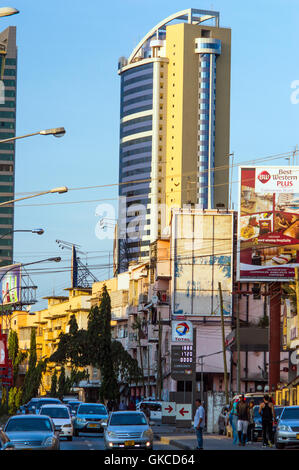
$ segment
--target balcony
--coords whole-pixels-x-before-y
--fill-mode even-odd
[[[138,306],[138,311],[146,311],[145,306],[148,302],[148,295],[147,293],[145,294],[141,294],[139,295]]]

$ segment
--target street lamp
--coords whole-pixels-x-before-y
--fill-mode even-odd
[[[19,13],[19,10],[16,9],[12,7],[1,7],[0,10],[0,17],[5,17],[14,15]]]
[[[27,134],[20,136],[13,137],[1,140],[0,139],[0,143],[4,143],[21,139],[37,135],[52,135],[56,137],[62,137],[66,132],[64,128],[65,127],[57,127],[59,128],[55,128],[43,130],[36,132]]]
[[[61,187],[54,188],[50,190],[42,192],[29,196],[8,201],[7,201],[0,203],[0,206],[8,205],[16,202],[32,198],[47,194],[57,193],[60,194],[68,192],[68,188],[65,186]],[[1,144],[1,140],[0,142]]]
[[[39,229],[27,230],[11,230],[6,233],[0,237],[0,240],[7,236],[8,235],[12,233],[19,232],[28,232],[36,234],[41,235],[44,233],[44,230],[40,228]]]

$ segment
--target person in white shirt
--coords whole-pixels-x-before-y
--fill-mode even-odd
[[[205,411],[201,403],[201,399],[196,399],[195,403],[196,407],[196,411],[194,419],[194,428],[196,432],[198,447],[196,447],[200,450],[204,449],[203,448],[203,431],[205,423]]]

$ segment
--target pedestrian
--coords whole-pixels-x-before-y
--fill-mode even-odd
[[[254,402],[252,399],[249,403],[249,421],[247,433],[247,440],[248,444],[252,444],[253,440],[254,424]]]
[[[133,411],[137,410],[136,409],[136,408],[132,400],[131,400],[128,406],[128,410]]]
[[[125,411],[127,410],[127,406],[124,400],[122,400],[119,406],[119,410],[121,411]]]
[[[274,408],[273,403],[270,399],[268,395],[264,395],[263,401],[260,405],[259,409],[259,413],[262,418],[262,425],[263,443],[263,447],[272,446],[274,442],[273,439],[273,428]]]
[[[194,428],[196,432],[197,440],[197,449],[202,450],[203,450],[203,431],[205,424],[205,411],[203,407],[200,399],[196,399],[195,403],[196,407],[196,411],[194,419]]]
[[[233,434],[233,444],[237,445],[239,442],[237,428],[238,417],[237,412],[237,406],[238,400],[234,400],[231,405],[231,409],[229,415],[229,421],[231,425]]]
[[[149,424],[150,421],[150,418],[151,414],[149,405],[143,404],[140,407],[140,409],[145,415]]]
[[[248,404],[245,399],[244,395],[242,394],[236,408],[237,409],[238,419],[237,427],[239,440],[239,446],[243,445],[244,446],[245,446],[248,427],[249,421],[249,409]]]

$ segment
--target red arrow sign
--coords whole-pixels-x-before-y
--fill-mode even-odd
[[[173,409],[170,404],[169,407],[165,408],[166,411],[168,411],[168,413],[171,413]]]
[[[184,417],[184,414],[189,413],[189,411],[184,409],[184,406],[180,411],[179,409],[179,413]]]

